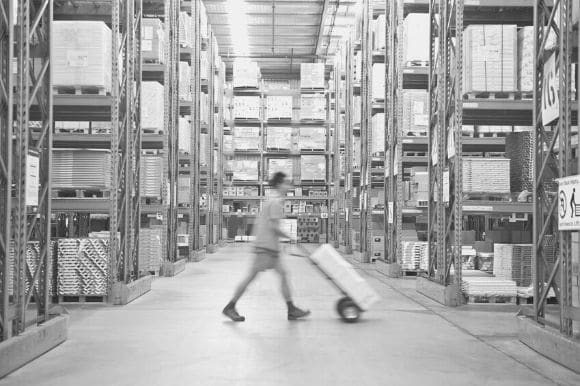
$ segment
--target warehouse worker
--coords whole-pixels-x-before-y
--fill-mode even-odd
[[[276,172],[269,183],[273,190],[273,195],[264,204],[255,226],[254,259],[248,275],[239,285],[231,301],[223,310],[223,314],[236,322],[245,321],[245,317],[240,315],[236,309],[236,303],[241,297],[249,285],[256,277],[258,273],[272,268],[280,275],[281,281],[282,293],[286,301],[288,309],[288,320],[294,320],[308,316],[311,312],[302,310],[293,304],[291,294],[287,272],[281,261],[280,254],[280,237],[292,239],[290,235],[285,234],[280,228],[280,220],[283,216],[283,204],[282,200],[290,186],[285,173]]]

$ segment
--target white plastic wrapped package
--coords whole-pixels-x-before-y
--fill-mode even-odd
[[[191,125],[189,117],[179,117],[178,126],[178,147],[179,151],[187,154],[191,154]]]
[[[302,63],[300,71],[301,79],[301,88],[307,89],[310,88],[319,89],[325,87],[325,67],[324,63]]]
[[[404,42],[403,55],[405,64],[422,64],[429,61],[430,42],[429,31],[429,14],[410,13],[404,20]]]
[[[179,61],[179,100],[190,101],[192,100],[191,77],[191,69],[190,65],[186,62]]]
[[[164,126],[164,86],[157,82],[142,82],[141,93],[141,125],[143,129],[163,130]]]
[[[144,62],[164,63],[164,37],[163,24],[160,19],[154,18],[142,18],[142,39],[141,44],[142,58]]]

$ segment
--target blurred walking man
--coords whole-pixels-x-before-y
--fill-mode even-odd
[[[274,191],[272,195],[264,204],[255,226],[254,261],[247,276],[239,285],[231,301],[223,310],[223,314],[236,322],[245,321],[245,317],[240,315],[236,309],[236,303],[241,297],[249,285],[260,272],[270,269],[274,270],[280,275],[281,281],[282,293],[286,301],[288,309],[288,320],[294,320],[308,316],[311,312],[302,310],[293,304],[291,294],[287,272],[280,259],[280,237],[292,239],[290,235],[285,234],[280,228],[280,220],[283,216],[283,198],[290,186],[285,174],[278,171],[269,182]]]

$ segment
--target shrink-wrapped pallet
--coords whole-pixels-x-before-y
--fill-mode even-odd
[[[325,156],[317,155],[304,155],[300,157],[301,167],[301,181],[326,181],[326,160]]]
[[[428,132],[429,120],[429,95],[427,91],[419,90],[405,90],[403,93],[403,109],[402,136],[419,136],[424,135]]]
[[[157,82],[142,82],[141,93],[141,128],[150,130],[163,131],[164,125],[164,86]]]
[[[259,77],[260,77],[258,65],[257,63],[249,60],[243,59],[235,59],[233,66],[233,88],[259,88]]]
[[[464,50],[463,79],[464,93],[479,92],[514,92],[517,88],[517,25],[469,25],[464,32]]]
[[[301,96],[301,103],[300,118],[303,120],[326,120],[326,99],[325,95],[321,94],[305,94]]]
[[[109,189],[111,186],[111,155],[109,150],[68,149],[53,149],[52,178],[52,187],[56,189]]]
[[[209,123],[210,111],[209,101],[209,97],[206,93],[202,92],[200,94],[200,119],[202,123]]]
[[[385,150],[385,135],[386,131],[385,120],[385,113],[379,113],[372,116],[372,148],[371,150],[372,154],[384,152]]]
[[[140,228],[139,235],[139,272],[158,272],[160,268],[162,259],[162,235],[160,229],[144,228]]]
[[[292,150],[292,127],[268,127],[267,130],[266,140],[267,148],[273,150]]]
[[[517,294],[517,288],[516,284],[513,280],[509,280],[492,277],[473,277],[463,276],[462,281],[462,291],[468,296],[504,296],[515,297]]]
[[[463,191],[466,193],[497,193],[501,194],[510,193],[510,160],[506,158],[471,158],[463,157]]]
[[[209,146],[209,134],[204,133],[200,133],[200,163],[203,167],[204,166],[208,165],[209,158],[209,154],[210,150],[208,144]]]
[[[301,63],[300,71],[301,81],[300,87],[303,89],[323,89],[325,86],[325,67],[324,63]]]
[[[261,105],[259,96],[234,96],[234,119],[261,119]]]
[[[381,14],[377,19],[373,20],[373,50],[384,50],[386,47],[386,15]]]
[[[178,150],[183,153],[190,154],[191,152],[191,125],[189,117],[185,117],[181,116],[178,121]]]
[[[112,42],[111,31],[103,21],[53,21],[52,26],[52,43],[51,56],[52,82],[54,87],[94,87],[107,92],[111,91],[112,67]]]
[[[259,162],[252,160],[233,160],[233,179],[241,181],[257,181],[259,178],[258,168]]]
[[[192,100],[191,75],[191,69],[190,65],[186,62],[180,61],[179,64],[179,100],[190,101]]]
[[[352,114],[353,124],[356,125],[361,123],[362,117],[362,104],[361,97],[356,95],[353,99],[352,110]]]
[[[429,31],[429,27],[430,23],[428,14],[412,13],[405,18],[403,26],[404,32],[404,37],[403,56],[405,65],[426,65],[429,61],[430,42]]]
[[[367,310],[380,300],[379,296],[372,288],[358,273],[353,266],[349,263],[335,250],[328,243],[320,247],[311,255],[311,259],[329,276],[337,283],[342,290],[346,292],[351,299],[363,310]]]
[[[268,96],[266,102],[267,100],[267,119],[292,119],[293,111],[293,100],[292,96]]]
[[[140,193],[142,197],[150,197],[161,198],[163,186],[163,159],[159,156],[141,156],[140,183]]]
[[[236,127],[233,129],[234,139],[234,148],[237,150],[261,150],[260,127]]]
[[[301,127],[299,133],[299,149],[322,150],[326,149],[326,129],[321,127]]]
[[[293,160],[288,158],[282,159],[278,158],[268,159],[268,180],[271,179],[276,172],[282,172],[286,174],[290,178],[292,178],[294,168],[293,164]]]
[[[180,12],[179,19],[179,42],[181,47],[193,47],[192,24],[192,19],[187,12]]]
[[[144,62],[155,63],[164,63],[164,37],[163,24],[160,19],[154,18],[142,18],[142,40],[141,44],[142,58]]]
[[[185,175],[178,175],[178,193],[177,198],[178,204],[185,204],[189,205],[191,197],[190,198],[191,185],[190,187],[191,182],[190,177]]]
[[[385,68],[386,68],[384,63],[374,63],[372,69],[372,100],[384,100],[385,96],[385,73],[386,75]]]

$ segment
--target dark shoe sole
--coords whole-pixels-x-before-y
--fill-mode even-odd
[[[311,313],[312,312],[308,311],[303,315],[299,316],[294,316],[288,315],[288,319],[289,321],[293,321],[301,319],[308,317]]]
[[[231,320],[235,322],[243,322],[245,321],[245,317],[242,316],[236,317],[228,314],[226,310],[222,311],[222,314]]]

